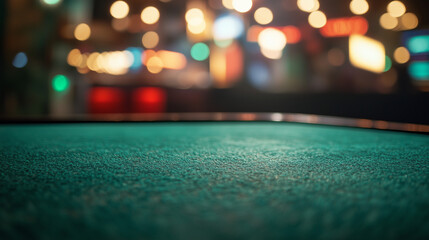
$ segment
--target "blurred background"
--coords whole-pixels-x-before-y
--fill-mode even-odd
[[[292,112],[429,124],[429,17],[427,13],[429,1],[351,0],[126,0],[122,1],[104,0],[11,0],[0,2],[1,61],[0,112],[2,118],[24,118],[28,117],[67,118],[105,114],[184,112]]]

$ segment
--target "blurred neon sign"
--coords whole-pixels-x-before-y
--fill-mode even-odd
[[[368,30],[368,22],[365,18],[361,17],[353,17],[349,18],[343,18],[329,19],[326,25],[320,29],[320,33],[325,37],[342,37],[349,36],[353,34],[357,34],[364,35]]]

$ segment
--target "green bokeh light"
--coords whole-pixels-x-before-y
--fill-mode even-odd
[[[62,1],[60,0],[42,0],[42,2],[48,5],[55,5],[59,3],[60,2]]]
[[[207,59],[210,53],[209,47],[206,44],[202,43],[197,43],[193,45],[191,49],[191,54],[192,58],[198,61],[203,61]]]
[[[416,54],[427,52],[429,52],[429,35],[420,35],[422,36],[417,36],[410,38],[410,40],[408,42],[408,49],[409,49],[411,53]]]
[[[391,61],[390,57],[386,56],[385,59],[385,67],[384,72],[386,72],[390,70],[392,66],[392,59]]]
[[[66,76],[62,75],[57,75],[53,78],[52,82],[52,86],[54,90],[58,92],[62,92],[66,91],[69,87],[70,83],[69,79]]]

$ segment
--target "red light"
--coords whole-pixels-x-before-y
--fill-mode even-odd
[[[259,34],[264,28],[260,26],[256,25],[254,25],[250,27],[247,32],[247,41],[252,42],[257,42]]]
[[[242,50],[238,44],[234,43],[226,49],[226,76],[226,80],[231,82],[241,77],[243,69],[243,54]]]
[[[269,28],[273,28],[282,31],[285,35],[287,40],[287,44],[293,44],[298,43],[301,39],[301,31],[296,27],[291,25],[282,27],[263,27],[256,25],[249,27],[249,29],[247,35],[247,41],[252,42],[257,42],[258,40],[259,33],[263,31],[264,29]]]
[[[164,90],[160,88],[154,87],[142,87],[134,90],[132,97],[133,105],[133,111],[140,113],[156,113],[165,112],[166,102],[166,95]]]
[[[299,29],[297,27],[293,26],[286,26],[281,29],[285,35],[287,40],[288,45],[289,44],[293,44],[298,43],[301,39],[301,33]]]
[[[116,88],[110,87],[94,87],[90,89],[89,96],[89,112],[97,114],[102,113],[118,113],[125,112],[125,95],[122,90]]]
[[[320,33],[325,37],[340,37],[349,36],[353,34],[359,34],[363,35],[367,32],[368,28],[368,23],[366,19],[362,17],[352,17],[350,18],[345,18],[329,19],[326,25],[320,29]]]

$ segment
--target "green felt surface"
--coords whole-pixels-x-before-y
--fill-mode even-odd
[[[345,239],[429,239],[429,137],[424,135],[372,130],[285,123],[134,123],[100,124],[4,125],[0,125],[0,239],[26,238],[53,239],[232,239]]]

